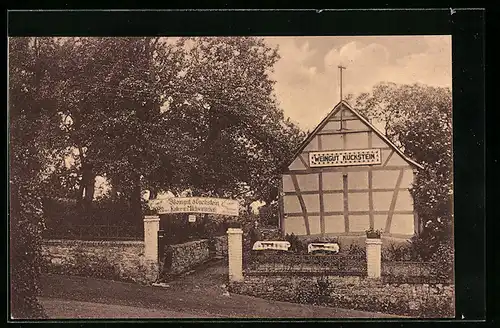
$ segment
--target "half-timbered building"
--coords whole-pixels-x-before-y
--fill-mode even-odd
[[[383,236],[406,239],[411,238],[419,229],[418,216],[414,213],[413,200],[409,190],[413,181],[414,170],[423,167],[409,158],[384,135],[345,101],[341,101],[334,108],[309,135],[299,148],[294,158],[282,175],[280,214],[280,227],[283,233],[301,236],[365,236],[365,231],[370,228],[382,230]]]

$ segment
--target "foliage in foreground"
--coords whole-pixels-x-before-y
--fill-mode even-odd
[[[53,122],[52,108],[53,103],[49,85],[51,77],[48,73],[50,66],[50,59],[54,49],[54,43],[44,38],[37,39],[33,42],[26,38],[16,38],[9,40],[9,148],[9,188],[10,200],[9,205],[10,241],[9,245],[10,257],[10,288],[11,314],[13,318],[31,319],[44,318],[45,314],[37,299],[39,292],[38,282],[40,273],[41,255],[41,232],[43,225],[41,198],[44,192],[40,183],[45,161],[48,155],[45,150],[56,140],[51,133]]]
[[[422,223],[420,236],[417,242],[425,246],[427,254],[421,253],[425,260],[429,260],[442,244],[453,240],[453,178],[452,167],[453,159],[452,136],[452,97],[450,88],[434,87],[420,84],[402,85],[384,82],[376,85],[370,93],[364,93],[358,96],[354,102],[355,107],[364,115],[369,118],[384,124],[386,136],[404,151],[411,158],[424,167],[417,170],[411,191],[414,201],[414,207]]]
[[[295,288],[293,300],[298,303],[319,305],[374,312],[378,312],[412,316],[424,318],[449,318],[454,316],[454,308],[453,295],[441,289],[436,292],[436,287],[430,287],[425,291],[421,291],[418,297],[411,296],[407,288],[405,292],[399,291],[398,296],[391,297],[378,291],[376,287],[356,287],[359,289],[368,288],[366,295],[358,295],[355,293],[351,293],[344,289],[334,286],[328,277],[318,277],[313,283],[303,283]],[[397,289],[394,283],[391,287]]]

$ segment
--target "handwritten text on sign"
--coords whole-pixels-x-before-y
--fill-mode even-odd
[[[309,161],[310,167],[340,166],[363,165],[381,164],[381,153],[380,149],[363,149],[359,150],[328,151],[318,152],[309,152]]]
[[[239,212],[239,205],[238,201],[229,199],[193,197],[170,197],[172,198],[150,200],[148,205],[152,208],[158,210],[158,214],[177,213],[202,213],[223,215],[234,216],[238,216]]]

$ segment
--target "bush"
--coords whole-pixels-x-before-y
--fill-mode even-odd
[[[432,268],[432,273],[436,278],[444,280],[448,282],[453,282],[454,274],[454,250],[453,245],[450,241],[449,243],[444,243],[439,246],[436,253],[430,259],[438,264]]]
[[[454,309],[454,304],[453,299],[442,297],[428,297],[425,301],[421,303],[418,311],[420,315],[419,316],[423,318],[450,318],[454,317],[455,310]]]
[[[279,218],[278,214],[279,212],[278,206],[278,202],[274,202],[269,205],[264,205],[259,208],[259,218],[262,223],[267,226],[277,227],[279,223]]]
[[[404,244],[400,244],[390,243],[388,246],[382,249],[382,261],[422,261],[420,254],[419,256],[418,246],[411,243]]]
[[[299,303],[305,304],[322,305],[328,305],[331,301],[331,296],[330,296],[332,288],[330,280],[326,276],[322,276],[317,278],[315,282],[312,286],[309,284],[303,283],[298,286],[295,290],[294,295],[294,302]]]
[[[360,246],[356,244],[350,244],[348,248],[340,248],[342,252],[352,256],[361,257],[365,257],[366,255],[366,248]]]
[[[126,203],[120,200],[114,201],[107,199],[101,200],[93,203],[89,206],[82,206],[75,201],[70,199],[44,199],[43,208],[46,229],[43,233],[44,238],[69,239],[98,239],[117,238],[138,239],[143,237],[143,224],[142,220],[138,221],[131,213]]]
[[[292,233],[293,234],[286,234],[285,239],[287,241],[291,244],[289,250],[294,253],[298,254],[302,254],[307,253],[307,246],[306,248],[304,244],[298,237]]]
[[[393,243],[382,249],[382,261],[404,261],[427,262],[437,262],[446,264],[446,271],[453,267],[453,256],[454,250],[452,243],[448,242],[437,244],[434,249],[429,249],[428,245],[433,242],[418,236],[414,236],[407,244],[400,244],[400,245]]]
[[[366,234],[367,238],[372,239],[380,239],[382,234],[382,231],[380,230],[374,230],[373,228],[369,228],[371,229],[366,230]]]
[[[37,298],[39,294],[39,278],[43,262],[41,251],[41,232],[43,221],[41,215],[41,206],[38,208],[39,199],[31,194],[32,190],[28,190],[24,186],[18,189],[11,185],[10,214],[10,242],[9,246],[10,256],[10,276],[11,316],[15,319],[32,319],[47,318],[44,310]]]
[[[318,237],[314,239],[308,241],[307,243],[338,243],[338,239],[337,237],[321,236],[323,237]]]
[[[170,244],[179,244],[194,240],[205,239],[209,239],[213,237],[225,235],[228,227],[238,227],[242,224],[234,220],[232,221],[226,217],[219,217],[208,215],[198,215],[196,222],[188,222],[187,214],[164,214],[160,216],[160,227],[164,234],[166,242]]]
[[[125,224],[130,225],[142,225],[142,220],[137,222],[137,219],[132,215],[128,205],[125,201],[121,200],[105,199],[93,202],[90,206],[84,206],[71,199],[45,199],[43,203],[43,211],[46,218],[46,224],[48,228],[55,228],[62,223],[68,225],[121,225]]]

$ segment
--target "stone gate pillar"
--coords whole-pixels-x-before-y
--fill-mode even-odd
[[[150,215],[144,217],[144,255],[146,259],[151,262],[158,262],[158,237],[159,225],[160,219],[158,215]]]
[[[242,247],[242,237],[243,231],[239,228],[228,228],[227,232],[228,236],[228,261],[229,281],[243,281],[243,265],[242,258],[243,254]]]
[[[381,247],[382,243],[381,239],[377,239],[367,238],[366,241],[366,250],[367,270],[367,274],[369,278],[381,278]]]

